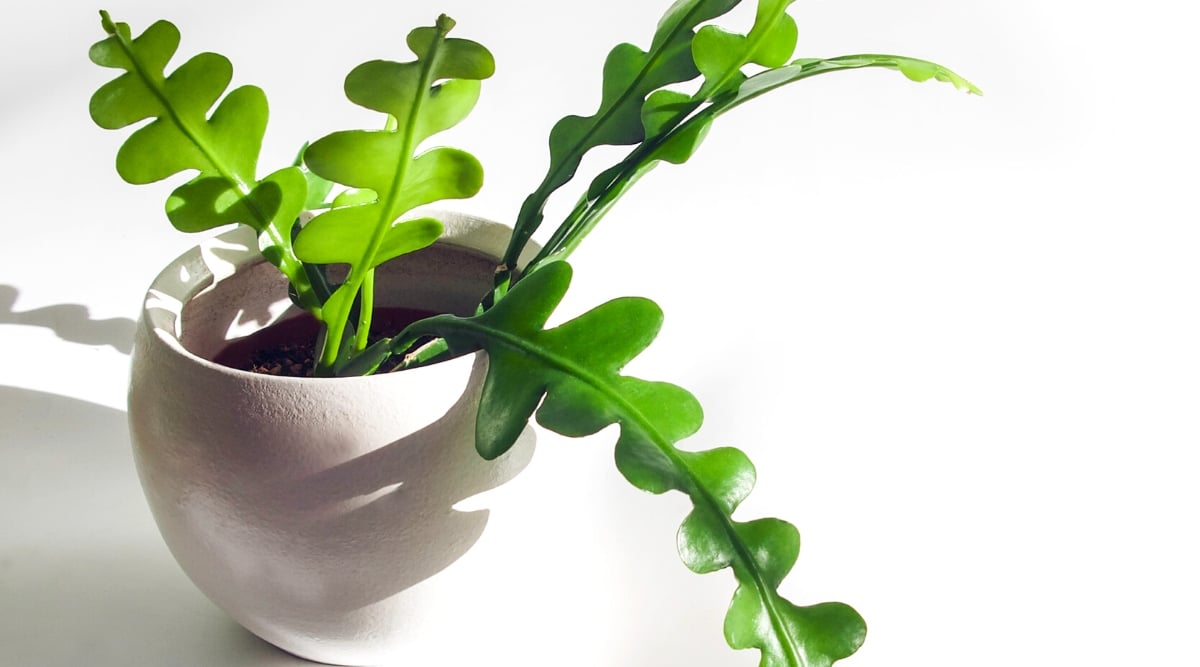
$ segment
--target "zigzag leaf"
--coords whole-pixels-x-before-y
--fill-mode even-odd
[[[676,37],[678,45],[688,45],[686,68],[680,53],[679,71],[703,75],[703,81],[697,91],[690,95],[663,87],[671,81],[626,90],[637,93],[635,105],[632,100],[623,108],[606,115],[603,102],[599,114],[591,119],[573,121],[570,116],[553,129],[557,130],[571,122],[583,123],[595,119],[622,124],[623,141],[610,141],[596,130],[594,134],[610,144],[639,144],[625,160],[599,173],[591,182],[585,195],[531,262],[530,269],[554,256],[565,258],[635,180],[662,160],[677,163],[685,161],[703,138],[707,127],[697,127],[687,134],[674,134],[675,130],[705,104],[739,86],[747,78],[741,68],[750,64],[773,67],[785,64],[796,46],[797,30],[795,22],[785,11],[794,0],[758,0],[754,25],[745,35],[730,32],[716,25],[705,25],[693,34],[695,23],[683,22],[689,29]],[[546,182],[525,201],[505,261],[510,264],[528,237],[523,235],[526,224],[534,228],[540,221],[541,208],[552,190],[563,184],[550,178],[555,176],[564,182],[573,176],[583,152],[557,151],[553,132],[551,142],[552,166]],[[722,3],[719,11],[705,12],[705,18],[715,18],[739,3],[735,1]],[[649,160],[650,151],[665,143],[670,143]],[[579,146],[585,150],[595,145],[580,141]],[[676,16],[679,10],[672,8],[667,17]],[[606,66],[605,81],[611,76]]]
[[[559,120],[552,129],[549,137],[550,163],[542,183],[523,202],[515,227],[514,235],[504,258],[504,265],[513,267],[521,250],[541,223],[545,206],[550,196],[573,177],[587,152],[601,145],[628,145],[640,142],[645,136],[641,122],[642,108],[650,94],[664,86],[691,80],[699,74],[691,55],[695,27],[703,22],[724,15],[742,0],[680,0],[667,10],[658,25],[648,50],[629,44],[620,44],[611,50],[603,67],[602,96],[598,110],[591,116],[568,116]]]
[[[709,105],[659,141],[645,144],[648,161],[663,160],[678,164],[689,159],[699,145],[698,137],[702,137],[715,118],[753,99],[786,85],[822,74],[862,68],[884,68],[899,71],[911,80],[919,82],[934,80],[949,83],[961,91],[978,95],[983,94],[976,86],[952,71],[933,62],[901,56],[882,54],[861,54],[824,59],[799,59],[789,64],[761,72],[743,80],[737,87],[720,96]]]
[[[134,184],[152,183],[190,169],[199,172],[189,181],[172,192],[166,207],[168,218],[180,231],[199,232],[232,223],[244,223],[259,232],[263,254],[284,272],[295,287],[301,304],[314,311],[320,305],[291,246],[291,229],[304,204],[308,184],[298,168],[288,167],[258,181],[255,172],[268,118],[267,100],[259,87],[243,86],[224,94],[232,78],[232,66],[224,56],[208,52],[194,56],[168,76],[164,71],[179,47],[180,33],[172,23],[159,20],[134,39],[127,23],[113,23],[106,12],[101,12],[102,24],[109,37],[93,45],[88,55],[96,65],[126,70],[123,74],[99,88],[90,100],[89,111],[95,123],[107,129],[120,129],[151,118],[151,122],[135,130],[118,151],[116,170],[123,179]]]
[[[705,101],[673,91],[661,90],[652,95],[643,111],[643,121],[649,136],[623,160],[600,174],[592,183],[585,196],[564,226],[564,234],[555,236],[531,264],[531,269],[550,257],[565,258],[611,207],[644,175],[661,162],[681,164],[691,158],[707,134],[716,118],[744,103],[783,86],[821,74],[852,69],[879,67],[897,70],[913,81],[935,80],[952,84],[959,90],[974,94],[982,94],[979,89],[961,76],[935,63],[901,56],[877,54],[862,54],[825,59],[802,59],[746,77],[740,75],[733,78],[738,84]]]
[[[373,197],[317,215],[300,232],[296,240],[297,254],[306,261],[320,264],[349,263],[350,273],[326,303],[329,345],[323,350],[320,365],[325,370],[335,367],[347,317],[380,263],[430,245],[442,234],[441,223],[431,218],[395,222],[412,208],[441,200],[471,197],[482,187],[483,169],[476,158],[459,149],[437,148],[418,154],[419,146],[432,135],[456,125],[471,112],[480,94],[480,82],[494,73],[494,60],[485,47],[472,41],[447,37],[455,22],[443,14],[435,26],[419,28],[409,33],[407,43],[418,59],[408,62],[372,61],[359,65],[346,76],[345,89],[348,99],[362,106],[388,115],[387,129],[375,131],[355,130],[336,132],[309,145],[303,159],[311,171],[322,178],[373,193]]]
[[[94,45],[89,53],[95,64],[126,69],[125,73],[102,87],[91,98],[90,112],[97,125],[115,130],[153,117],[154,121],[135,131],[118,151],[117,172],[129,183],[142,184],[158,181],[185,170],[200,171],[190,184],[207,179],[207,185],[175,192],[176,198],[206,196],[215,216],[207,227],[195,216],[188,219],[189,230],[208,229],[229,222],[231,216],[260,230],[270,223],[272,211],[257,211],[246,201],[257,182],[254,173],[267,121],[267,100],[260,89],[245,85],[229,93],[209,118],[209,109],[224,93],[232,78],[232,67],[227,59],[215,53],[198,54],[167,76],[164,69],[177,50],[180,38],[178,30],[170,22],[158,21],[132,41],[127,24],[113,26],[109,37]]]
[[[693,57],[705,80],[700,89],[692,98],[697,102],[702,102],[738,86],[745,77],[741,68],[751,63],[767,67],[777,67],[785,64],[792,55],[797,41],[797,28],[795,22],[785,11],[794,0],[759,0],[754,24],[745,36],[734,33],[714,25],[706,26],[699,31],[693,45]]]
[[[402,335],[440,335],[456,350],[484,349],[490,358],[477,427],[477,447],[487,459],[505,453],[532,415],[547,429],[572,437],[592,434],[610,424],[620,425],[615,456],[618,469],[636,487],[656,494],[676,490],[688,495],[694,506],[678,532],[678,549],[683,562],[692,570],[703,573],[732,567],[738,585],[726,617],[725,634],[730,647],[760,649],[762,667],[825,667],[853,653],[865,638],[865,623],[850,607],[836,602],[800,607],[781,597],[777,589],[796,561],[800,536],[792,525],[773,517],[740,523],[731,515],[754,487],[754,467],[741,451],[729,447],[697,452],[679,451],[674,443],[695,433],[703,421],[701,406],[690,393],[674,385],[621,375],[620,370],[652,341],[661,326],[662,313],[652,301],[638,298],[617,298],[555,328],[544,330],[546,320],[564,296],[572,273],[566,262],[550,262],[528,275],[490,309],[472,318],[440,316],[414,324]]]
[[[731,32],[717,25],[706,25],[697,32],[691,46],[691,52],[696,68],[705,78],[699,89],[691,95],[668,89],[658,90],[649,96],[641,112],[641,120],[646,140],[650,143],[664,143],[666,137],[700,107],[718,97],[737,89],[748,77],[741,69],[751,64],[772,68],[784,65],[791,56],[796,46],[798,32],[794,19],[785,11],[794,0],[759,0],[754,23],[746,35]],[[703,131],[695,131],[684,139],[672,137],[672,143],[689,144],[689,148],[660,151],[662,158],[677,164],[685,161],[703,136]],[[589,188],[589,196],[596,197],[614,182],[627,166],[628,159],[595,177]]]

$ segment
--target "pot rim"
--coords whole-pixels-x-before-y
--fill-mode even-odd
[[[182,312],[185,304],[245,267],[265,261],[258,249],[256,233],[249,226],[239,226],[203,240],[167,264],[146,290],[137,327],[172,353],[207,371],[259,382],[303,383],[308,382],[352,382],[385,376],[412,375],[423,368],[412,369],[399,373],[341,377],[296,377],[269,375],[228,367],[198,355],[187,349],[181,341]],[[507,225],[480,217],[446,210],[422,208],[413,211],[405,217],[433,216],[443,223],[445,231],[435,244],[453,246],[481,253],[499,262],[505,250],[512,231]],[[540,248],[536,242],[529,241],[519,260],[521,265],[529,262]],[[450,359],[431,366],[454,361]]]

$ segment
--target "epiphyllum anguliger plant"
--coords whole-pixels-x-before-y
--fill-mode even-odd
[[[233,68],[223,55],[201,53],[166,75],[180,33],[170,22],[158,21],[138,36],[100,12],[107,38],[91,47],[92,61],[126,71],[94,93],[89,110],[96,123],[111,130],[141,123],[117,153],[117,172],[130,183],[150,183],[187,171],[195,173],[167,198],[167,217],[181,231],[199,232],[238,222],[256,230],[263,256],[288,278],[293,301],[322,323],[315,375],[373,374],[390,357],[400,356],[399,370],[484,349],[490,362],[475,432],[480,455],[492,459],[506,452],[529,419],[565,436],[585,436],[617,423],[616,466],[634,486],[656,494],[675,489],[689,496],[694,506],[678,532],[678,550],[687,567],[701,573],[731,568],[738,585],[725,620],[725,637],[733,648],[758,648],[763,666],[819,667],[850,656],[865,638],[865,624],[854,610],[840,602],[798,607],[776,590],[798,557],[797,529],[780,519],[735,520],[732,515],[754,486],[755,470],[743,452],[730,447],[688,452],[675,445],[700,429],[703,411],[694,397],[679,386],[621,375],[622,368],[654,340],[663,316],[657,306],[645,298],[618,298],[552,329],[544,328],[572,279],[567,257],[628,189],[656,164],[688,161],[718,116],[784,85],[826,73],[868,67],[892,68],[917,81],[936,79],[977,94],[975,86],[940,65],[912,58],[875,54],[793,59],[798,27],[786,10],[793,0],[758,0],[754,23],[744,35],[713,24],[741,0],[677,0],[661,19],[647,49],[624,43],[611,50],[604,65],[601,104],[593,115],[564,117],[551,129],[548,172],[520,209],[492,291],[482,295],[475,317],[440,315],[417,322],[391,338],[369,343],[375,267],[434,243],[443,230],[440,221],[405,215],[421,205],[475,195],[482,183],[482,168],[472,155],[454,148],[423,149],[426,140],[466,119],[494,67],[492,55],[478,43],[448,36],[455,23],[446,16],[407,35],[415,61],[368,61],[348,73],[344,89],[350,101],[382,114],[379,129],[338,131],[308,145],[296,162],[259,178],[257,162],[267,122],[266,96],[253,85],[227,91]],[[629,146],[626,156],[596,175],[532,261],[520,268],[516,259],[542,224],[547,200],[575,177],[586,152],[602,146]],[[347,276],[335,285],[324,270],[331,264],[348,264]],[[303,226],[299,221],[306,210],[318,213]]]

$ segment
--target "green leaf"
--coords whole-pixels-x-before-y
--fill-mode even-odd
[[[145,119],[164,114],[169,109],[160,95],[155,94],[155,88],[162,86],[162,74],[179,45],[180,35],[178,29],[168,21],[158,21],[145,30],[137,39],[132,40],[128,24],[116,24],[109,37],[93,45],[88,54],[93,63],[105,67],[124,69],[130,72],[101,87],[91,98],[89,109],[93,121],[104,129],[119,129]],[[139,76],[139,67],[146,73],[143,81]]]
[[[374,191],[370,189],[355,189],[351,188],[340,193],[333,199],[332,208],[338,208],[355,205],[372,203],[378,200],[378,194]]]
[[[705,136],[708,127],[692,127],[687,133],[675,134],[676,130],[704,105],[738,87],[747,78],[741,69],[750,64],[772,67],[784,64],[794,51],[797,38],[796,23],[785,11],[794,0],[758,0],[754,24],[746,35],[737,34],[715,25],[705,25],[693,35],[690,30],[696,23],[685,22],[690,31],[679,39],[688,44],[694,70],[703,76],[703,81],[696,92],[690,95],[668,89],[654,90],[642,102],[635,134],[632,118],[628,118],[630,143],[639,144],[627,159],[603,171],[591,181],[585,196],[554,233],[531,263],[531,268],[552,257],[566,258],[629,186],[656,162],[663,160],[677,164],[687,160]],[[523,209],[513,241],[525,242],[520,238],[527,211]],[[540,190],[530,197],[535,199],[544,193]],[[507,257],[515,257],[511,245]],[[737,3],[721,5],[726,10]],[[573,166],[566,177],[575,174]],[[552,133],[552,157],[555,152]]]
[[[640,168],[645,168],[660,160],[679,164],[689,159],[716,118],[746,102],[786,85],[822,74],[846,70],[875,67],[892,69],[901,72],[909,79],[920,82],[932,79],[953,84],[958,90],[978,95],[983,94],[975,85],[943,66],[927,61],[895,55],[862,54],[825,59],[801,59],[787,65],[762,72],[746,79],[734,90],[718,98],[710,105],[658,141],[648,143],[640,159]]]
[[[673,128],[679,115],[690,113],[692,96],[678,91],[668,90],[659,90],[649,96],[642,110],[641,119],[645,135],[651,137],[659,135]]]
[[[785,11],[794,0],[760,0],[756,9],[755,21],[748,33],[744,35],[732,32],[716,25],[706,25],[698,31],[692,43],[692,54],[697,68],[704,78],[699,90],[690,95],[668,90],[658,91],[648,99],[642,116],[648,150],[642,150],[640,157],[653,156],[642,165],[659,160],[680,164],[688,159],[705,136],[711,121],[699,123],[682,132],[675,132],[694,112],[705,104],[738,88],[747,77],[742,68],[751,64],[767,67],[778,67],[786,63],[794,51],[797,39],[797,28],[794,20]],[[621,174],[629,170],[630,161],[626,160],[603,173],[588,189],[591,194],[600,193],[617,183]]]
[[[353,302],[373,268],[386,261],[432,244],[442,231],[440,223],[431,219],[397,223],[404,214],[419,206],[443,200],[471,197],[482,187],[483,170],[476,158],[456,148],[436,148],[419,153],[422,142],[466,118],[478,100],[481,80],[494,72],[493,56],[482,46],[469,40],[446,37],[454,22],[442,15],[435,26],[410,31],[407,42],[417,59],[409,62],[371,61],[354,68],[345,79],[345,94],[353,103],[387,115],[384,130],[354,130],[335,132],[311,144],[304,152],[305,165],[318,176],[371,194],[336,200],[334,208],[313,218],[298,234],[295,244],[297,254],[303,260],[316,263],[347,263],[351,270],[327,303],[329,329],[319,366],[326,371],[334,366]]]
[[[307,262],[321,264],[345,263],[358,258],[368,240],[356,233],[356,222],[345,220],[365,211],[362,205],[335,209],[328,214],[316,218],[306,226],[297,243],[297,251]],[[393,223],[386,231],[374,256],[378,264],[428,246],[437,240],[444,231],[440,222],[429,217],[416,220]],[[372,213],[367,209],[364,214],[369,217]]]
[[[857,54],[824,59],[798,59],[785,66],[757,74],[742,84],[733,96],[718,101],[716,114],[723,113],[745,102],[785,85],[821,74],[863,68],[884,68],[899,71],[911,80],[918,82],[935,80],[951,84],[960,91],[981,96],[983,91],[969,81],[945,67],[929,61],[889,54]]]
[[[199,232],[232,223],[243,223],[258,231],[264,253],[288,278],[305,308],[315,311],[321,307],[304,270],[291,248],[291,229],[307,197],[307,183],[298,168],[279,170],[260,182],[256,177],[256,168],[268,118],[267,100],[261,89],[246,85],[225,93],[232,79],[232,66],[224,56],[208,52],[194,56],[167,76],[166,68],[179,46],[180,34],[174,25],[165,21],[156,22],[135,39],[126,23],[113,23],[106,12],[101,12],[102,24],[109,36],[92,46],[88,56],[97,65],[126,71],[98,89],[89,102],[89,112],[97,126],[117,130],[152,118],[150,122],[134,131],[119,149],[115,166],[120,176],[134,185],[155,182],[185,171],[197,171],[191,180],[174,190],[166,203],[167,216],[180,231]]]
[[[733,33],[714,25],[706,26],[699,31],[693,44],[693,55],[698,68],[704,76],[705,81],[693,98],[698,102],[708,100],[739,85],[745,78],[742,68],[751,63],[767,67],[776,67],[785,64],[795,49],[798,31],[795,22],[785,11],[794,0],[759,0],[754,24],[746,35]]]
[[[700,23],[724,14],[740,3],[730,0],[680,2],[670,8],[657,28],[649,50],[645,51],[631,44],[620,44],[609,53],[603,68],[601,101],[597,112],[588,117],[570,116],[561,119],[553,128],[550,135],[551,163],[545,180],[539,190],[553,190],[565,183],[573,176],[586,152],[601,145],[628,145],[643,140],[642,109],[648,95],[664,86],[693,79],[699,72],[691,57],[693,28]]]
[[[742,104],[785,85],[825,73],[871,67],[882,67],[899,71],[914,81],[936,80],[950,83],[960,90],[974,94],[982,94],[978,88],[962,77],[936,63],[896,55],[863,54],[826,59],[803,59],[741,79],[739,86],[718,96],[693,114],[696,99],[685,101],[679,94],[669,91],[660,91],[651,96],[644,114],[644,124],[659,131],[657,135],[650,136],[623,160],[603,172],[594,180],[585,196],[564,226],[567,231],[552,238],[531,264],[530,269],[550,258],[565,258],[605,213],[643,176],[662,161],[678,165],[690,159],[706,136],[716,118]],[[691,113],[684,121],[673,126],[672,113]],[[762,140],[770,140],[771,134],[764,131]]]
[[[309,145],[306,141],[293,164],[293,166],[301,170],[306,180],[307,197],[302,210],[311,211],[330,207],[330,203],[327,199],[333,190],[334,183],[313,173],[304,166],[303,155]]]
[[[419,62],[403,63],[375,61],[358,65],[347,77],[345,86],[348,98],[361,106],[406,120],[412,125],[405,129],[414,146],[436,133],[451,128],[466,118],[477,102],[481,91],[480,80],[453,79],[440,84],[433,88],[420,89],[422,71]],[[420,113],[409,116],[414,109],[420,109]],[[435,77],[437,73],[430,70],[429,75]]]
[[[696,151],[707,135],[712,125],[713,117],[699,117],[696,121],[668,135],[658,143],[650,154],[643,168],[651,167],[656,161],[663,161],[678,165],[687,161]]]
[[[166,207],[168,218],[177,229],[187,232],[197,232],[209,229],[215,224],[233,223],[273,212],[268,223],[276,228],[276,235],[289,234],[294,221],[291,217],[279,213],[302,209],[303,202],[298,200],[305,196],[306,188],[301,171],[295,167],[287,167],[270,175],[255,186],[248,196],[243,196],[227,181],[219,177],[204,177],[193,180],[176,189],[168,199]]]
[[[785,85],[823,74],[854,69],[878,67],[899,71],[912,80],[920,82],[932,79],[953,84],[958,90],[978,95],[983,94],[975,85],[948,69],[932,62],[902,56],[875,54],[862,54],[825,59],[801,59],[784,66],[762,72],[746,79],[734,90],[720,97],[659,141],[646,144],[643,156],[639,156],[641,168],[650,167],[654,161],[663,160],[678,164],[690,158],[715,118],[749,101]]]
[[[225,182],[229,195],[247,199],[257,182],[254,172],[267,121],[267,100],[260,89],[246,85],[230,92],[208,118],[210,108],[224,93],[232,78],[232,67],[225,57],[210,53],[198,54],[167,76],[164,69],[178,47],[180,36],[174,25],[159,20],[136,39],[128,40],[128,25],[91,48],[90,56],[97,65],[127,69],[125,73],[102,87],[92,96],[89,108],[93,120],[103,128],[118,129],[153,117],[154,121],[135,131],[122,146],[117,157],[117,171],[126,181],[136,184],[151,183],[193,168],[201,173],[190,183],[197,192],[214,192],[213,183],[198,186],[198,182],[216,178]],[[255,211],[249,206],[239,209],[240,221],[262,230],[276,211]],[[230,207],[218,207],[211,224],[202,227],[199,219],[191,217],[189,226],[203,230],[228,223]]]
[[[690,498],[694,506],[678,532],[678,549],[683,562],[701,574],[731,567],[738,584],[724,624],[727,641],[733,648],[758,648],[763,666],[825,667],[853,653],[865,638],[865,623],[851,608],[836,602],[800,607],[782,597],[777,589],[796,561],[800,542],[796,528],[779,519],[733,520],[732,513],[754,488],[754,467],[741,451],[728,447],[696,452],[680,451],[675,443],[696,433],[704,419],[700,405],[688,391],[674,385],[621,375],[622,368],[654,340],[663,318],[654,302],[638,298],[615,299],[550,330],[544,326],[569,287],[571,268],[562,261],[547,263],[524,278],[489,310],[470,318],[441,315],[412,325],[401,337],[441,336],[456,350],[484,349],[489,359],[476,430],[477,446],[485,457],[494,458],[507,451],[532,415],[546,428],[572,438],[592,434],[609,425],[620,425],[615,455],[618,470],[636,487],[654,493],[680,491]]]
[[[568,116],[561,119],[552,128],[549,139],[550,163],[547,172],[538,188],[526,198],[519,213],[513,236],[504,258],[504,265],[513,268],[521,250],[540,224],[547,201],[554,192],[572,179],[587,152],[601,145],[626,145],[638,143],[643,139],[642,108],[651,93],[665,86],[694,79],[699,73],[690,55],[695,26],[729,12],[741,0],[680,0],[669,8],[659,23],[648,50],[643,50],[631,44],[620,44],[610,51],[603,67],[601,102],[596,112],[589,116]]]

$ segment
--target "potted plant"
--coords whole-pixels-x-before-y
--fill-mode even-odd
[[[724,629],[730,647],[759,649],[763,665],[826,666],[853,653],[865,638],[865,624],[853,609],[837,602],[798,607],[776,591],[798,555],[798,533],[782,519],[734,520],[732,514],[754,485],[754,467],[737,448],[685,451],[676,444],[698,430],[702,417],[698,401],[681,387],[622,375],[620,370],[653,340],[663,317],[652,300],[619,298],[548,330],[548,320],[571,282],[570,254],[630,187],[658,163],[685,163],[719,116],[774,89],[821,74],[865,67],[892,68],[917,81],[936,79],[977,94],[970,82],[931,62],[881,54],[793,60],[797,31],[786,0],[759,0],[752,28],[742,35],[714,24],[740,0],[678,0],[663,15],[646,50],[622,43],[607,56],[596,114],[562,118],[550,130],[548,171],[508,226],[422,207],[476,194],[484,176],[478,160],[459,148],[423,148],[428,139],[466,119],[495,65],[486,47],[450,34],[455,22],[445,16],[407,35],[414,61],[368,61],[349,72],[344,87],[350,101],[380,113],[379,129],[338,131],[306,145],[294,163],[260,177],[257,162],[267,120],[266,96],[252,85],[226,91],[233,72],[227,58],[206,52],[165,73],[179,43],[178,29],[162,20],[138,35],[101,12],[106,37],[90,49],[95,64],[125,71],[94,94],[89,111],[97,124],[111,130],[142,122],[117,153],[117,171],[129,183],[148,183],[194,170],[167,198],[166,217],[181,231],[201,232],[237,225],[170,264],[151,286],[138,328],[130,390],[130,422],[140,477],[160,528],[175,557],[203,591],[254,633],[302,657],[344,664],[372,664],[392,656],[420,614],[410,592],[443,577],[480,534],[487,515],[454,511],[454,502],[515,476],[532,454],[531,416],[544,428],[577,438],[617,423],[616,467],[636,487],[654,493],[682,491],[695,505],[677,533],[680,557],[696,573],[732,568],[737,584]],[[628,146],[626,156],[593,176],[574,208],[537,244],[547,200],[576,176],[585,154],[599,146]],[[302,331],[312,345],[300,344],[281,331]]]

